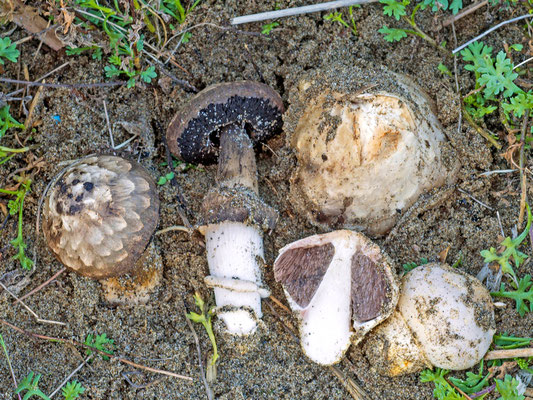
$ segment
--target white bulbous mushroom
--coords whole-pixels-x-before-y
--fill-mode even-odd
[[[306,215],[310,222],[325,229],[342,228],[361,230],[371,235],[382,235],[393,227],[399,217],[399,212],[411,206],[420,195],[453,179],[452,171],[457,163],[446,160],[447,144],[442,128],[434,112],[432,102],[410,78],[381,68],[377,69],[339,66],[334,65],[309,73],[290,94],[290,106],[284,116],[284,129],[289,144],[294,150],[299,165],[291,177],[291,200],[301,214]]]
[[[310,359],[320,364],[329,365],[339,361],[351,343],[358,343],[368,331],[392,314],[398,298],[398,287],[390,260],[378,247],[362,234],[345,229],[324,234],[311,236],[292,243],[282,248],[274,264],[275,279],[282,284],[291,307],[300,320],[300,334],[303,351]]]
[[[257,328],[257,319],[262,317],[261,298],[268,297],[269,292],[262,281],[262,266],[264,257],[262,232],[274,229],[277,218],[277,212],[258,197],[257,169],[253,145],[279,132],[282,124],[283,103],[279,95],[265,84],[245,81],[219,84],[208,87],[196,95],[172,121],[167,131],[167,141],[172,152],[184,161],[194,163],[212,163],[218,159],[217,186],[209,191],[203,201],[200,231],[205,235],[207,255],[210,274],[205,280],[206,285],[214,288],[216,304],[219,309],[218,315],[224,322],[229,333],[240,335],[252,334]]]
[[[381,374],[393,376],[416,372],[428,367],[437,367],[453,370],[462,370],[472,367],[480,361],[488,350],[495,332],[495,324],[492,300],[490,294],[480,281],[473,277],[444,264],[433,263],[417,267],[404,276],[397,308],[390,318],[371,332],[366,338],[363,348],[372,366]]]

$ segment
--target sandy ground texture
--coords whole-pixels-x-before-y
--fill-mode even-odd
[[[462,254],[462,270],[475,275],[483,265],[479,252],[498,243],[499,228],[495,211],[499,210],[506,235],[510,234],[518,215],[520,187],[518,174],[479,176],[481,172],[510,168],[501,155],[465,123],[458,130],[459,106],[454,80],[438,71],[437,66],[441,61],[453,70],[453,62],[420,39],[410,37],[394,44],[386,43],[377,29],[395,22],[382,14],[382,6],[373,4],[353,10],[359,35],[355,36],[342,26],[323,20],[324,13],[287,18],[267,37],[223,30],[207,25],[194,29],[189,43],[182,45],[175,56],[184,70],[169,65],[171,73],[201,89],[214,83],[261,78],[280,93],[287,106],[291,90],[308,70],[327,67],[332,62],[342,62],[348,73],[352,62],[365,69],[381,65],[412,77],[435,102],[439,117],[460,164],[457,185],[426,196],[413,212],[401,219],[392,236],[375,240],[389,253],[400,273],[402,263],[426,258],[436,260],[439,252],[449,247],[448,259],[453,262]],[[131,307],[108,307],[102,299],[100,283],[67,272],[58,279],[25,301],[42,318],[64,322],[65,326],[40,323],[4,292],[0,290],[0,318],[26,330],[43,335],[81,341],[90,333],[105,333],[117,344],[116,354],[140,364],[193,377],[190,382],[137,369],[114,360],[97,359],[74,376],[86,389],[81,399],[205,399],[207,394],[201,380],[195,341],[184,314],[194,308],[192,296],[196,290],[207,300],[212,296],[202,281],[207,272],[205,250],[199,237],[175,230],[154,238],[163,258],[164,274],[162,283],[147,305]],[[43,89],[33,117],[38,123],[29,143],[35,146],[30,156],[19,156],[0,167],[1,187],[14,183],[8,175],[38,159],[43,161],[24,205],[24,226],[30,255],[38,252],[38,265],[19,294],[26,293],[62,268],[42,240],[34,238],[38,199],[51,178],[62,168],[61,163],[95,152],[111,152],[103,105],[105,100],[116,144],[131,136],[124,126],[139,129],[143,140],[118,152],[122,155],[139,159],[155,179],[167,173],[162,135],[175,112],[193,95],[160,73],[157,81],[133,88]],[[285,326],[296,327],[296,319],[269,300],[264,301],[264,322],[254,337],[246,340],[229,337],[215,330],[220,354],[217,380],[212,386],[217,399],[348,399],[352,397],[332,370],[309,362]],[[276,298],[286,302],[281,288],[274,280],[271,266],[280,248],[295,239],[322,232],[296,213],[289,201],[289,178],[297,160],[286,145],[284,132],[258,151],[259,195],[280,212],[277,228],[265,238],[266,265],[265,280]],[[31,371],[41,374],[40,389],[49,394],[84,360],[84,348],[35,340],[0,324],[15,376],[19,381]],[[35,57],[38,41],[29,41],[20,46],[21,54],[18,64],[7,63],[3,77],[23,78],[22,65],[27,65],[32,79],[68,61],[69,66],[52,75],[48,82],[103,82],[105,63],[84,56],[70,57],[43,47]],[[352,346],[338,370],[358,383],[372,399],[393,400],[432,399],[432,385],[420,383],[417,374],[394,379],[380,377],[373,370],[358,347]],[[228,0],[202,2],[187,22],[191,25],[205,21],[222,26],[233,16],[304,4],[300,1],[265,2]],[[187,203],[189,219],[195,223],[204,194],[214,185],[215,166],[178,172],[177,179]],[[483,8],[456,23],[457,43],[462,43],[501,21],[528,11],[519,7],[513,11]],[[13,252],[8,243],[16,234],[13,218],[0,233],[0,276],[3,284],[14,288],[26,274],[10,258]],[[527,337],[533,330],[533,312],[521,318],[509,301],[506,308],[496,311],[497,331]],[[177,213],[177,188],[168,184],[160,186],[161,214],[159,229],[182,223]],[[520,24],[510,24],[485,38],[486,43],[500,50],[504,43],[526,43]],[[455,43],[451,28],[434,29],[443,18],[426,11],[418,13],[419,24],[441,42]],[[0,357],[0,399],[15,399],[12,382],[4,355]],[[206,332],[197,325],[204,366],[211,347]],[[472,75],[460,68],[459,83],[464,94],[473,88]],[[239,27],[249,32],[260,32],[261,22]],[[493,209],[487,209],[457,189],[461,188]],[[2,145],[17,146],[12,133],[4,139]],[[27,36],[19,29],[10,34],[14,41]],[[13,114],[23,120],[18,103],[12,103]],[[531,262],[519,271],[519,275],[533,272]],[[14,91],[14,86],[0,85],[0,92]],[[12,25],[1,26],[0,33],[8,32]]]

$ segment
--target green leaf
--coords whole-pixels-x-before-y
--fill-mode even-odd
[[[508,47],[510,48],[510,49],[518,52],[522,51],[523,47],[523,45],[521,44],[514,44]]]
[[[453,377],[449,377],[449,380],[462,391],[468,394],[472,394],[481,391],[484,387],[488,386],[489,382],[490,372],[488,372],[486,376],[483,376],[483,359],[480,363],[480,366],[478,374],[471,372],[466,372],[466,379],[464,380],[457,378]]]
[[[74,381],[67,383],[63,389],[62,388],[62,393],[65,399],[66,400],[73,400],[79,397],[79,395],[83,393],[85,390],[80,383],[74,380]]]
[[[520,316],[524,316],[528,312],[533,312],[533,283],[529,274],[527,274],[522,278],[518,281],[518,287],[513,291],[505,291],[505,285],[506,284],[502,283],[498,292],[491,292],[491,295],[495,297],[503,297],[513,299],[516,303],[516,309]],[[526,302],[530,303],[528,308]]]
[[[268,36],[275,27],[279,26],[279,22],[273,21],[275,22],[267,23],[269,24],[264,24],[262,27],[261,33]]]
[[[143,81],[147,83],[150,83],[152,79],[157,77],[157,73],[155,71],[155,66],[150,66],[150,67],[145,70],[146,71],[141,72],[140,76]]]
[[[127,84],[127,88],[133,88],[135,85],[135,79],[134,77],[130,77],[132,78],[128,79]]]
[[[481,75],[478,81],[480,85],[486,85],[484,92],[485,96],[499,95],[502,92],[504,97],[509,97],[514,94],[520,93],[521,89],[513,82],[518,76],[518,74],[513,72],[513,65],[510,59],[507,58],[505,52],[501,51],[497,55],[495,63],[491,57],[485,57],[486,65],[479,68],[478,71]]]
[[[114,340],[108,338],[104,332],[102,335],[96,335],[88,334],[85,340],[84,344],[88,346],[96,349],[103,352],[111,355],[114,353],[115,347]],[[89,355],[93,354],[93,351],[89,349],[86,349],[86,355],[90,356]],[[109,360],[109,357],[100,354],[103,360]]]
[[[9,128],[15,128],[24,129],[24,125],[15,120],[11,115],[9,111],[10,107],[9,105],[5,105],[4,107],[0,108],[0,139],[6,133]]]
[[[514,378],[510,375],[505,375],[504,380],[496,379],[496,389],[501,396],[498,400],[524,400],[526,396],[518,395],[518,387],[519,381]]]
[[[389,28],[385,25],[380,29],[377,31],[385,35],[384,39],[389,42],[392,42],[401,40],[402,38],[407,37],[407,33],[403,29]]]
[[[444,377],[450,371],[443,369],[439,368],[435,368],[435,372],[428,369],[421,372],[420,377],[420,382],[433,382],[435,386],[433,394],[439,400],[462,400],[462,396],[459,395],[452,386],[448,383]]]
[[[189,42],[191,37],[192,37],[192,33],[190,32],[186,32],[182,35],[181,42],[181,43],[185,44]]]
[[[452,75],[451,71],[448,69],[449,68],[442,63],[439,63],[438,67],[437,67],[439,71],[440,71],[444,74],[448,75],[448,76],[452,77]]]
[[[462,9],[463,7],[463,5],[462,0],[452,0],[451,4],[449,5],[449,9],[453,11],[452,12],[454,15],[458,13],[458,11]]]
[[[43,393],[38,387],[39,381],[42,375],[38,374],[34,377],[34,372],[32,371],[20,382],[16,390],[15,389],[15,394],[19,394],[24,391],[27,391],[22,400],[29,400],[32,396],[36,396],[44,400],[50,400],[50,398]]]
[[[16,49],[16,45],[11,43],[11,39],[8,37],[0,38],[0,64],[4,65],[4,60],[1,58],[4,58],[14,63],[16,62],[20,54],[19,50]]]
[[[411,2],[408,0],[404,0],[401,2],[394,0],[380,0],[380,3],[384,4],[383,13],[384,15],[393,16],[398,21],[402,16],[406,15],[406,6]]]
[[[120,75],[125,72],[118,69],[113,65],[109,66],[105,66],[104,68],[106,77],[116,77]]]
[[[520,118],[524,115],[525,111],[533,109],[533,93],[530,91],[526,93],[522,92],[510,98],[510,103],[506,103],[502,102],[502,106],[505,112],[509,113],[512,112],[516,117]]]

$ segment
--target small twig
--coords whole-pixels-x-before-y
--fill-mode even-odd
[[[462,50],[471,44],[485,36],[497,29],[507,24],[508,24],[519,21],[520,20],[533,17],[533,14],[526,14],[503,22],[489,29],[483,33],[477,36],[471,40],[464,44],[456,48],[452,51],[452,54],[456,54],[458,52]]]
[[[289,308],[282,303],[282,302],[272,295],[270,295],[269,298],[271,300],[277,305],[284,310],[289,313],[291,312]]]
[[[456,91],[459,103],[460,105],[462,102],[461,95],[458,76],[457,60],[457,56],[455,54],[454,56],[454,76],[456,88]],[[462,128],[462,107],[459,107],[459,117],[458,121],[457,130],[458,134],[461,134]],[[452,30],[454,41],[454,45],[457,46],[457,39],[456,35],[455,26],[453,22],[452,23]]]
[[[51,75],[69,65],[71,64],[68,62],[67,62],[49,72],[35,80],[34,82],[39,82],[45,79]],[[7,96],[12,96],[22,92],[26,89],[26,85],[24,88],[20,89],[17,90],[8,94]]]
[[[533,348],[522,348],[518,349],[511,349],[495,350],[487,352],[483,359],[488,361],[489,360],[494,360],[516,358],[524,358],[533,357]]]
[[[122,375],[126,381],[131,386],[136,389],[144,389],[149,387],[160,382],[164,379],[163,377],[156,379],[146,384],[140,385],[133,383],[131,379],[130,379],[128,375],[142,375],[142,372],[138,371],[125,371],[127,372],[122,372]]]
[[[35,108],[40,98],[43,88],[41,85],[37,90],[37,91],[30,105],[29,109],[28,114],[24,123],[25,129],[27,130],[31,128],[30,124],[32,119]],[[45,83],[44,79],[42,83]]]
[[[19,387],[13,370],[9,355],[3,339],[3,337],[0,333],[0,344],[4,351],[6,358],[8,366],[15,388]],[[19,400],[23,400],[22,399],[19,393],[18,396]]]
[[[37,322],[42,323],[61,325],[65,326],[68,325],[62,322],[49,320],[42,319],[31,309],[22,301],[14,294],[2,283],[0,281],[0,286],[10,295],[18,301],[27,310],[32,314],[37,321]]]
[[[107,357],[132,366],[141,369],[163,375],[169,376],[193,382],[193,378],[167,371],[148,367],[108,353],[91,346],[72,340],[53,337],[42,335],[27,331],[12,324],[0,318],[0,323],[9,327],[16,331],[34,339],[47,340],[45,341],[57,342],[74,346],[82,347]]]
[[[520,202],[520,208],[518,221],[519,227],[522,223],[524,218],[525,209],[527,200],[527,176],[524,172],[525,164],[525,138],[528,124],[529,110],[525,109],[525,114],[523,120],[521,131],[520,146],[520,157],[519,161],[520,173],[521,191]]]
[[[159,235],[162,234],[172,231],[182,231],[191,234],[192,231],[188,228],[184,226],[177,225],[175,226],[171,226],[160,230],[155,232],[155,235]]]
[[[66,271],[65,267],[62,268],[62,269],[57,272],[50,278],[43,283],[32,290],[28,293],[16,300],[16,302],[19,302],[25,299],[39,291],[45,287],[54,280],[60,275]]]
[[[472,195],[468,192],[460,188],[457,188],[458,191],[464,194],[470,198],[477,203],[486,208],[492,211],[494,211],[494,208],[491,207],[477,199]]]
[[[149,60],[146,60],[149,64],[153,66],[155,62],[155,64],[159,67],[161,72],[166,75],[178,84],[186,89],[195,93],[197,93],[200,91],[198,89],[187,81],[182,79],[180,79],[175,76],[166,69],[163,63],[160,62],[156,57],[149,53],[145,53],[151,58],[152,58],[153,62]]]
[[[471,398],[474,399],[482,396],[493,391],[496,387],[496,385],[494,384],[478,392],[471,395]]]
[[[468,112],[465,108],[463,103],[461,107],[463,111],[463,114],[465,118],[471,127],[483,137],[492,144],[495,148],[499,150],[501,149],[501,145],[489,134],[478,125],[475,122]]]
[[[48,396],[50,399],[61,390],[62,387],[67,384],[70,379],[80,370],[94,357],[94,353],[90,355],[76,368],[76,369],[70,373],[60,385]]]
[[[533,57],[531,57],[521,62],[520,63],[513,67],[513,71],[517,68],[533,60]]]
[[[106,105],[106,101],[104,100],[103,99],[104,110],[106,121],[107,126],[108,128],[111,146],[114,150],[115,148],[113,134],[110,123],[109,118],[109,117]]]
[[[280,10],[260,13],[244,16],[236,17],[231,20],[231,25],[236,25],[246,23],[262,21],[266,20],[311,13],[349,6],[351,5],[371,3],[379,0],[338,0],[311,5]]]
[[[50,88],[86,88],[107,87],[122,86],[126,84],[125,80],[121,82],[116,81],[110,82],[88,83],[63,84],[55,83],[43,83],[36,81],[17,80],[8,78],[4,78],[0,77],[0,82],[15,84],[20,84],[28,86],[42,86]]]
[[[485,172],[478,175],[479,176],[489,176],[495,174],[503,174],[512,173],[518,171],[517,169],[506,169],[504,170],[494,170]]]
[[[437,29],[439,30],[452,24],[462,18],[474,12],[480,8],[488,4],[488,0],[485,0],[478,3],[471,4],[470,6],[466,7],[460,12],[454,16],[449,18],[443,22],[441,26]]]
[[[198,363],[200,370],[202,381],[206,390],[207,396],[209,400],[214,400],[214,393],[207,380],[205,374],[205,372],[202,361],[201,349],[198,336],[197,335],[192,324],[185,311],[185,319],[193,335],[195,342],[197,351],[198,359]]]

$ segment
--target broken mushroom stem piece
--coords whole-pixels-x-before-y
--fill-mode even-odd
[[[270,296],[269,290],[263,285],[261,272],[264,257],[262,232],[274,229],[277,218],[277,212],[258,197],[257,170],[253,143],[265,139],[280,131],[283,106],[279,95],[266,85],[254,82],[236,82],[216,85],[207,88],[192,99],[183,112],[177,114],[167,130],[168,145],[175,155],[188,162],[212,162],[218,154],[217,186],[208,192],[203,202],[200,230],[206,237],[206,248],[210,275],[206,277],[205,284],[214,288],[218,314],[223,321],[229,333],[240,335],[252,334],[257,328],[257,319],[262,317],[261,298]]]
[[[162,273],[162,260],[151,238],[159,219],[159,201],[155,183],[146,170],[138,163],[114,156],[101,155],[85,157],[63,171],[52,186],[44,203],[43,218],[43,230],[47,243],[59,260],[69,269],[83,276],[100,280],[104,288],[106,301],[115,304],[133,304],[147,302],[150,293],[159,283]]]
[[[398,298],[398,287],[390,260],[378,247],[362,234],[345,229],[324,234],[311,236],[292,243],[282,248],[274,264],[274,273],[276,281],[281,282],[291,307],[300,320],[300,329],[301,343],[304,353],[312,360],[320,364],[329,365],[339,362],[351,343],[358,343],[366,333],[390,315],[394,309]]]

